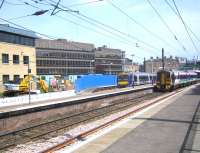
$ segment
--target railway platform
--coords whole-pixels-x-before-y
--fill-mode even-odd
[[[29,110],[34,111],[36,108],[37,110],[41,108],[41,111],[43,108],[48,109],[62,106],[68,103],[79,102],[86,100],[97,99],[101,97],[110,96],[108,95],[113,95],[117,94],[121,92],[122,94],[128,92],[133,92],[138,90],[149,89],[150,89],[154,86],[150,85],[143,85],[141,86],[135,86],[134,88],[130,87],[126,88],[118,88],[106,90],[104,92],[104,90],[94,93],[90,92],[86,92],[79,94],[76,95],[76,96],[57,98],[59,97],[55,97],[55,99],[48,99],[29,103],[28,101],[25,103],[20,103],[20,100],[17,104],[13,105],[6,104],[6,106],[1,105],[0,108],[0,119],[2,114],[8,113],[11,115],[12,113],[10,112],[14,112],[15,115],[21,112],[23,112],[22,114],[26,112],[26,109],[30,114]]]
[[[172,97],[152,106],[152,107],[145,110],[136,114],[128,119],[127,121],[122,124],[117,125],[111,130],[109,130],[103,134],[99,134],[95,139],[91,140],[85,140],[84,145],[75,146],[70,149],[62,151],[60,152],[65,152],[70,150],[70,152],[79,153],[95,153],[99,152],[104,153],[195,153],[200,152],[200,85],[198,84],[193,86],[192,86]]]

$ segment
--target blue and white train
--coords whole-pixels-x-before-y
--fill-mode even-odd
[[[156,80],[156,74],[152,74],[143,72],[136,72],[134,73],[122,73],[118,75],[117,86],[120,87],[127,87],[141,85],[150,84],[154,84]]]

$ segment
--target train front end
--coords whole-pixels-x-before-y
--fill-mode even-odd
[[[170,91],[172,88],[171,74],[170,71],[162,70],[161,70],[157,72],[157,76],[156,87],[155,85],[156,90],[161,91]]]

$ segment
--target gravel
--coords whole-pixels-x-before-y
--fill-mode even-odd
[[[62,135],[46,140],[43,139],[32,142],[30,142],[23,144],[18,145],[15,147],[6,151],[6,153],[37,153],[41,152],[46,149],[50,147],[60,143],[66,140],[70,139],[70,138],[87,131],[103,124],[110,121],[120,117],[132,111],[138,109],[136,108],[140,107],[144,105],[144,103],[141,104],[136,106],[134,106],[126,110],[116,113],[110,115],[101,119],[85,124],[78,126],[70,130],[65,132],[64,135]],[[151,103],[152,101],[153,100],[148,100],[148,102],[146,101],[147,103]],[[154,100],[157,99],[156,97]]]

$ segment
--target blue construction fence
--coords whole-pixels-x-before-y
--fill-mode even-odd
[[[75,91],[78,92],[88,89],[92,89],[104,87],[115,86],[117,85],[117,76],[115,75],[111,75],[95,74],[88,74],[90,75],[86,75],[78,76],[75,82]]]

